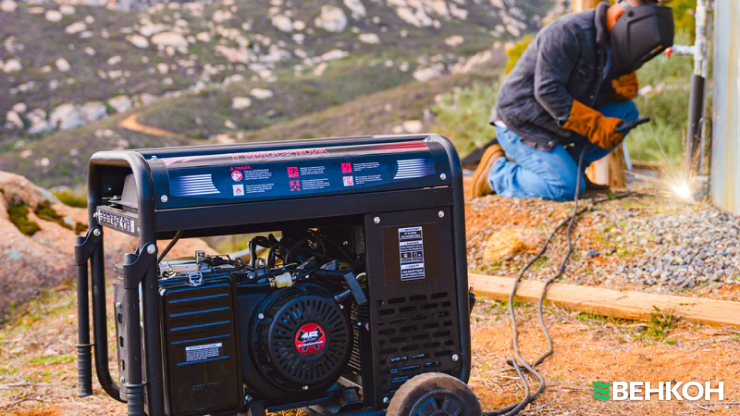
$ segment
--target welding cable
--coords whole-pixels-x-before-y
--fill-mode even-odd
[[[160,255],[157,259],[157,264],[161,263],[162,261],[179,240],[182,234],[182,230],[178,230],[172,240],[170,242],[160,254]]]
[[[579,191],[581,183],[581,173],[577,178],[573,212],[570,216],[557,225],[548,237],[540,250],[520,271],[510,292],[508,309],[512,325],[512,346],[514,350],[516,359],[508,358],[506,363],[514,368],[522,382],[525,390],[524,398],[519,402],[498,410],[482,413],[486,416],[513,416],[519,414],[524,408],[535,400],[546,388],[545,378],[534,369],[548,358],[554,351],[551,337],[544,319],[543,306],[548,286],[564,273],[568,261],[573,252],[572,231],[576,218],[588,210],[589,208],[579,209]],[[567,224],[566,237],[568,244],[568,250],[556,274],[546,281],[538,302],[538,318],[549,349],[543,354],[530,366],[521,356],[518,344],[518,327],[513,307],[514,299],[519,284],[524,274],[532,265],[544,255],[550,243],[559,230]],[[519,363],[527,371],[538,379],[540,385],[533,395],[529,395],[530,389],[526,378],[523,374]],[[592,206],[605,202],[624,198],[636,194],[632,192],[627,192],[622,194],[594,201]],[[582,171],[584,158],[588,145],[580,153],[577,173]]]

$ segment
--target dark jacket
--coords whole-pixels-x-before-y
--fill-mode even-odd
[[[533,148],[550,151],[556,144],[567,144],[584,138],[562,128],[568,120],[574,99],[590,107],[597,108],[606,102],[611,84],[604,80],[604,68],[607,58],[608,45],[606,19],[607,4],[601,3],[596,9],[565,16],[557,19],[542,29],[527,48],[499,90],[497,105],[491,123],[502,121],[511,130],[522,138],[523,143]],[[602,84],[609,87],[602,89]]]

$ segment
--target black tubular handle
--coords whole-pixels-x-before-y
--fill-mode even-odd
[[[615,131],[617,133],[623,133],[627,132],[640,125],[650,122],[651,118],[648,116],[646,116],[631,122],[626,122],[619,126]]]

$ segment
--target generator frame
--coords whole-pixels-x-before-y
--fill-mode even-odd
[[[76,239],[75,258],[78,280],[78,375],[80,397],[93,394],[91,354],[94,348],[95,370],[101,388],[114,399],[127,403],[128,416],[165,416],[165,397],[157,267],[157,240],[171,239],[179,230],[184,238],[238,234],[261,230],[262,224],[315,222],[329,225],[333,217],[378,215],[382,217],[386,212],[445,208],[451,215],[453,238],[452,243],[459,328],[461,372],[458,378],[467,384],[471,359],[469,308],[462,172],[459,159],[453,146],[446,138],[436,135],[410,135],[406,136],[374,136],[277,142],[98,152],[90,158],[88,180],[88,233]],[[299,146],[335,145],[350,141],[354,145],[367,145],[413,141],[433,142],[443,147],[449,158],[450,172],[438,172],[441,186],[416,189],[361,193],[258,202],[249,202],[169,209],[160,207],[167,197],[155,194],[152,170],[147,160],[159,158],[206,155],[259,150],[268,145],[271,150],[289,149]],[[136,184],[138,209],[135,236],[139,238],[136,251],[124,255],[122,280],[125,296],[114,306],[129,324],[125,327],[127,379],[114,380],[109,368],[104,237],[103,227],[98,217],[98,207],[107,205],[110,192],[107,181],[114,177],[122,180],[132,173]],[[276,408],[265,409],[258,404],[245,404],[241,412],[257,415]],[[352,415],[383,415],[385,409],[367,406]],[[89,296],[92,302],[92,341],[90,335]],[[297,407],[322,404],[318,403],[296,403]],[[143,329],[136,324],[142,320]]]

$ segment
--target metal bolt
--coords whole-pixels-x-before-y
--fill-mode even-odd
[[[150,244],[146,247],[147,253],[152,254],[154,254],[157,250],[157,249],[156,245],[152,244]]]
[[[115,305],[116,308],[121,308],[122,304],[121,306],[121,302],[116,302]]]
[[[373,220],[375,224],[379,224],[381,220],[380,219],[379,217],[374,217],[374,220]]]
[[[339,304],[339,308],[343,310],[344,309],[344,305],[343,304]]]
[[[451,357],[452,360],[456,362],[459,360],[459,356],[457,354],[453,354]]]
[[[120,379],[120,383],[122,386],[125,382],[125,377],[121,376]]]
[[[445,181],[447,177],[445,173],[441,173],[440,175],[440,179],[444,181],[444,179]]]
[[[305,385],[301,388],[304,390],[308,390],[309,388],[309,386]]]
[[[95,228],[93,231],[93,235],[97,237],[101,235],[101,230],[99,228]]]
[[[161,202],[165,203],[168,202],[168,196],[166,195],[162,195],[160,198]]]
[[[265,317],[263,313],[259,313],[258,315],[258,319],[263,320]]]
[[[441,218],[443,218],[445,214],[444,215],[444,211],[440,210],[438,213],[438,217]]]
[[[390,400],[390,398],[388,397],[384,397],[383,399],[383,403],[385,404],[389,404]]]

